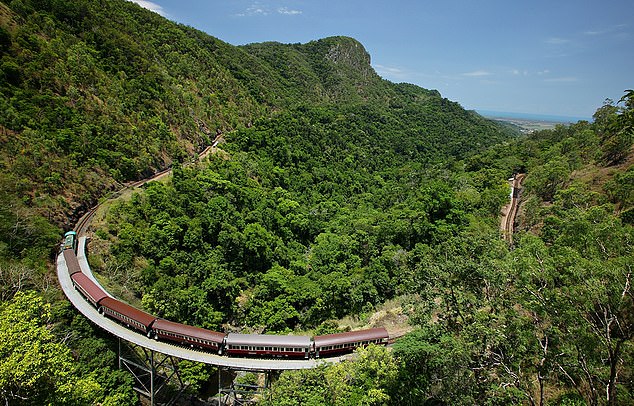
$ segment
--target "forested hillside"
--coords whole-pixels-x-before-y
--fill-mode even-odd
[[[176,161],[181,161],[206,146],[219,134],[251,125],[254,120],[305,104],[366,103],[369,114],[395,119],[395,113],[381,113],[391,105],[432,121],[441,128],[457,113],[468,123],[459,129],[463,138],[453,140],[468,149],[474,138],[482,146],[501,138],[500,133],[482,135],[489,124],[454,105],[446,117],[437,121],[432,114],[440,104],[452,105],[435,93],[419,89],[401,89],[380,79],[369,66],[369,57],[359,42],[346,38],[332,38],[303,45],[269,44],[235,47],[193,29],[171,23],[157,15],[126,1],[98,2],[84,1],[17,1],[0,5],[0,46],[2,65],[0,134],[4,137],[0,153],[5,175],[0,189],[8,196],[20,196],[13,211],[36,209],[32,215],[44,215],[56,225],[68,227],[79,214],[103,195],[103,189],[115,190],[121,182],[142,178]],[[21,251],[32,245],[26,234],[12,242],[11,251]],[[415,117],[398,115],[411,134],[422,131],[407,122]]]
[[[381,325],[372,315],[389,300],[414,329],[389,350],[369,346],[353,361],[309,371],[284,373],[271,390],[271,404],[562,404],[628,404],[634,400],[632,269],[632,165],[633,92],[598,109],[594,120],[522,137],[444,98],[436,91],[385,81],[375,73],[363,45],[349,37],[333,37],[302,44],[267,43],[236,47],[189,27],[175,24],[128,1],[15,0],[0,4],[0,309],[0,397],[10,404],[136,404],[130,376],[116,369],[116,342],[78,315],[58,289],[52,262],[62,233],[88,208],[125,184],[172,165],[172,177],[165,182],[152,182],[125,199],[110,204],[102,222],[92,226],[90,264],[118,294],[158,316],[208,328],[236,331],[325,333],[344,329],[343,316],[361,325]],[[499,235],[499,211],[508,198],[507,178],[518,172],[527,172],[514,247],[506,244]],[[180,367],[193,395],[208,385],[213,368],[182,361]],[[192,165],[193,157],[218,138],[219,152]]]

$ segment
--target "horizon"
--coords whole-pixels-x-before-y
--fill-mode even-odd
[[[560,115],[520,112],[498,111],[476,109],[472,110],[486,118],[499,119],[512,119],[532,121],[538,121],[556,123],[566,123],[571,124],[576,123],[579,121],[584,121],[593,122],[593,117],[587,117],[565,116]]]
[[[359,41],[370,54],[374,70],[383,78],[395,83],[406,82],[432,90],[470,110],[512,111],[568,117],[591,117],[606,99],[619,100],[626,89],[634,87],[630,74],[634,69],[634,26],[628,17],[634,13],[634,2],[623,0],[601,3],[590,0],[562,0],[554,3],[544,0],[520,3],[492,0],[483,3],[466,0],[449,0],[445,2],[397,2],[388,4],[375,0],[323,1],[316,3],[299,0],[236,0],[229,2],[201,0],[130,0],[175,22],[191,26],[232,45],[274,41],[282,43],[304,43],[332,36],[349,36]]]

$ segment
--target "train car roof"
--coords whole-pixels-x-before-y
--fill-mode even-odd
[[[99,302],[99,305],[107,307],[115,311],[131,318],[143,324],[147,328],[158,318],[145,312],[141,310],[135,308],[125,303],[110,297],[106,297]]]
[[[70,277],[79,285],[97,302],[108,296],[99,286],[92,281],[89,277],[82,273],[75,273]]]
[[[68,271],[71,276],[76,273],[81,272],[81,268],[75,253],[72,249],[65,249],[63,252],[64,260],[65,260]]]
[[[317,336],[314,337],[315,346],[318,347],[329,345],[334,345],[359,341],[368,341],[386,338],[389,338],[389,334],[385,328],[375,328],[371,329],[354,331]]]
[[[64,235],[64,237],[71,235],[75,235],[77,234],[76,231],[72,230],[67,232]]]
[[[177,333],[201,339],[212,341],[217,343],[221,343],[225,337],[224,333],[209,330],[194,326],[186,325],[159,318],[155,320],[155,321],[152,327],[155,329],[159,329],[170,332]]]
[[[229,333],[226,337],[226,345],[247,345],[289,347],[309,347],[311,343],[310,337],[306,336],[276,335],[250,334]]]

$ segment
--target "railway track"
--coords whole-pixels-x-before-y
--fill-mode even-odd
[[[349,358],[350,354],[319,359],[310,359],[302,360],[271,358],[238,358],[222,356],[189,348],[185,348],[169,343],[154,340],[139,334],[101,315],[94,306],[89,305],[73,286],[64,257],[60,254],[57,260],[57,268],[58,278],[63,291],[77,310],[100,327],[123,340],[166,355],[189,360],[232,368],[239,368],[249,370],[283,370],[313,368],[320,364],[340,361]],[[75,230],[80,241],[77,253],[78,262],[82,273],[92,280],[106,295],[112,297],[100,284],[98,280],[93,275],[87,260],[85,251],[87,238],[86,234],[93,218],[103,203],[99,203],[82,215],[75,225]],[[127,185],[118,191],[112,193],[108,199],[115,199],[127,190],[137,188],[148,182],[156,180],[171,173],[171,168],[167,168],[146,179],[131,183]],[[206,148],[199,156],[199,160],[211,153],[215,152],[216,141],[212,146]],[[389,343],[393,343],[393,337]]]
[[[170,174],[172,170],[171,166],[167,168],[155,173],[151,177],[133,182],[128,184],[121,189],[111,194],[109,199],[113,199],[122,194],[125,190],[138,188],[149,182],[158,180],[161,178]],[[92,219],[101,205],[101,202],[87,211],[78,221],[75,227],[75,230],[79,236],[84,236],[86,233]],[[202,151],[199,154],[197,160],[199,161],[206,157],[210,154],[215,152],[217,145],[222,138],[222,135],[217,136],[212,145],[208,146]]]
[[[89,225],[94,215],[100,206],[100,203],[90,209],[80,218],[75,227],[75,231],[77,232],[78,236],[83,236],[86,232]]]
[[[526,174],[517,174],[513,179],[512,184],[511,201],[508,206],[506,213],[501,222],[501,227],[504,238],[509,244],[513,243],[514,226],[519,204],[519,193],[521,189],[521,185]]]
[[[111,319],[100,314],[96,308],[83,297],[73,286],[64,256],[60,254],[57,259],[57,273],[60,284],[65,295],[77,310],[94,323],[106,331],[128,342],[162,354],[188,360],[226,367],[250,370],[285,370],[313,368],[320,364],[336,362],[346,358],[347,356],[319,359],[310,359],[304,360],[268,358],[250,358],[228,357],[184,346],[179,346],[168,342],[155,340],[138,333]],[[93,276],[86,261],[79,261],[83,273],[89,277]],[[79,244],[78,252],[84,257],[85,237]]]

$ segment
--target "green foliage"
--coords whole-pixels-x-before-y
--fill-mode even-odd
[[[470,396],[474,383],[474,377],[469,368],[469,358],[468,343],[463,342],[460,338],[442,334],[442,330],[438,327],[428,327],[413,332],[398,340],[394,347],[394,355],[402,363],[399,370],[397,395],[398,403],[412,405],[418,402],[422,403],[437,400],[466,403],[475,402]]]
[[[634,207],[634,167],[630,167],[627,171],[618,173],[615,174],[614,178],[605,185],[604,189],[606,193],[610,198],[613,203],[618,204],[619,210],[624,214],[629,211],[631,212]],[[623,216],[622,215],[623,220],[632,224],[632,218]]]
[[[50,306],[45,303],[41,297],[32,292],[26,293],[18,292],[12,300],[4,304],[0,311],[0,395],[6,404],[25,405],[59,404],[72,405],[96,404],[103,390],[91,375],[81,376],[78,372],[69,349],[57,341],[47,326],[50,316]]]
[[[74,338],[68,343],[76,357],[79,376],[92,376],[103,389],[104,396],[103,403],[105,404],[134,406],[137,402],[137,396],[133,389],[133,377],[125,371],[118,369],[117,344],[116,340],[101,333],[96,326],[92,325],[82,315],[70,314],[69,330],[63,334]],[[66,304],[67,308],[72,308],[71,304]],[[69,309],[65,311],[73,311]]]
[[[527,190],[538,195],[543,200],[547,201],[552,199],[554,194],[563,184],[567,180],[570,171],[566,164],[557,159],[556,159],[541,166],[537,167],[532,170],[529,177],[525,183]]]
[[[607,101],[605,105],[595,113],[594,118],[601,138],[602,148],[602,153],[601,157],[603,161],[609,164],[617,164],[623,162],[628,156],[630,152],[630,148],[634,141],[634,91],[627,90],[625,95],[618,101],[625,104],[622,108],[615,106],[611,101]]]
[[[267,405],[334,405],[384,405],[395,404],[389,393],[396,384],[398,365],[390,353],[385,347],[371,345],[366,348],[358,348],[353,360],[309,370],[289,371],[283,372],[280,377],[273,385],[262,404]]]
[[[180,379],[187,384],[187,391],[194,394],[199,392],[200,390],[209,380],[213,370],[213,366],[197,362],[184,360],[180,360],[178,364]]]
[[[324,156],[324,152],[299,138],[293,152],[306,155],[295,164],[275,159],[280,149],[289,148],[273,143],[270,147],[261,143],[272,138],[254,139],[259,132],[246,131],[235,134],[238,145],[249,140],[261,146],[257,150],[235,151],[231,161],[212,156],[208,164],[193,168],[175,168],[172,183],[150,183],[141,194],[134,195],[129,203],[114,206],[109,216],[108,235],[102,230],[99,235],[113,238],[112,252],[119,264],[142,264],[146,267],[138,270],[144,307],[162,316],[211,327],[230,320],[275,331],[285,331],[301,325],[314,326],[325,320],[362,312],[405,290],[398,277],[411,269],[405,263],[397,265],[396,258],[403,257],[419,243],[437,243],[449,239],[468,224],[466,210],[480,210],[478,202],[467,206],[457,199],[455,190],[446,182],[426,178],[424,169],[413,163],[394,162],[393,166],[379,165],[379,157],[372,158],[372,171],[351,172]],[[356,145],[341,139],[327,155],[337,156]],[[276,131],[288,131],[285,118],[273,124]],[[357,193],[343,186],[346,181],[368,193]],[[324,190],[324,181],[341,178]],[[307,173],[319,174],[324,180],[307,178]],[[229,142],[226,149],[238,148]],[[402,178],[408,179],[409,184],[403,185]],[[291,142],[280,137],[279,143]]]
[[[471,174],[477,176],[484,164],[493,169],[510,154],[524,154],[528,173],[523,194],[523,226],[533,233],[518,236],[512,252],[499,245],[498,238],[481,233],[486,229],[472,227],[437,245],[419,245],[415,250],[418,267],[413,280],[420,284],[421,299],[413,319],[421,328],[396,342],[393,353],[403,362],[400,371],[404,389],[398,392],[402,404],[415,404],[421,400],[454,404],[627,404],[632,402],[631,368],[628,363],[633,354],[632,337],[633,333],[631,275],[633,229],[616,207],[629,207],[628,165],[612,166],[609,172],[596,171],[596,165],[605,164],[601,154],[595,153],[599,130],[607,128],[600,121],[594,125],[583,123],[536,133],[503,150],[493,149],[467,160]],[[621,122],[627,111],[603,108],[603,119]]]
[[[363,319],[375,306],[402,293],[413,296],[411,320],[418,328],[395,345],[394,356],[381,347],[361,350],[354,361],[308,371],[284,373],[272,390],[274,404],[580,404],[627,404],[632,402],[632,231],[631,154],[634,102],[631,89],[616,104],[609,101],[596,112],[593,123],[581,122],[521,138],[427,89],[384,81],[371,68],[367,52],[354,38],[334,37],[303,44],[266,43],[235,47],[188,27],[177,25],[128,1],[15,0],[0,6],[0,261],[3,342],[2,395],[8,403],[135,404],[129,376],[114,369],[113,345],[81,318],[73,318],[68,306],[59,308],[76,362],[50,331],[47,307],[37,295],[20,293],[26,288],[49,286],[46,263],[58,245],[60,230],[121,182],[145,177],[173,164],[172,181],[150,183],[128,201],[114,205],[94,240],[109,248],[100,271],[132,288],[147,310],[170,319],[217,330],[224,322],[268,332],[315,327],[320,333],[337,330],[329,320],[349,315]],[[511,251],[498,236],[497,217],[509,194],[506,179],[516,172],[527,172],[520,220],[522,228]],[[223,152],[194,167],[180,165],[218,136],[224,137]],[[185,374],[196,390],[211,372],[200,365],[184,363]]]

